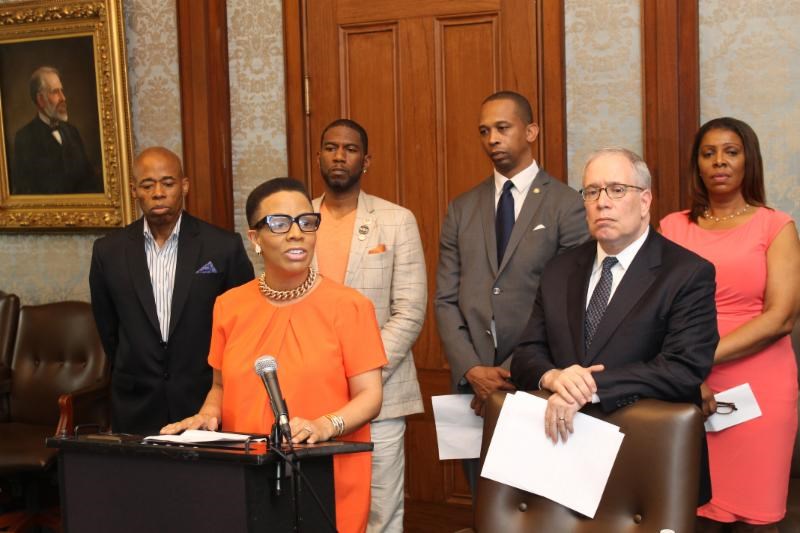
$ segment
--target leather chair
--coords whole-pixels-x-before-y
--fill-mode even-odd
[[[545,498],[483,478],[479,479],[474,517],[475,532],[571,532],[575,533],[598,532],[620,533],[631,532],[657,532],[665,528],[680,532],[693,531],[699,484],[701,444],[703,436],[703,419],[701,411],[695,405],[670,403],[646,399],[607,415],[597,406],[587,406],[583,412],[620,426],[625,436],[594,519],[585,517]],[[494,393],[486,404],[481,464],[484,460],[506,393]],[[542,398],[547,393],[537,392]]]
[[[95,325],[90,305],[84,302],[61,302],[34,306],[22,306],[19,315],[18,329],[11,360],[10,373],[0,385],[0,390],[5,390],[10,411],[7,420],[0,422],[0,477],[13,480],[25,488],[26,511],[0,515],[0,530],[23,531],[34,524],[43,524],[53,529],[60,528],[57,516],[39,514],[37,490],[41,481],[51,474],[57,451],[45,447],[45,439],[53,434],[66,436],[72,433],[74,424],[93,422],[103,427],[108,426],[108,372],[106,359]]]
[[[9,391],[2,388],[2,383],[8,383],[10,376],[11,357],[14,341],[16,336],[20,304],[19,298],[15,294],[10,294],[0,291],[0,422],[6,420],[8,416],[7,394]]]

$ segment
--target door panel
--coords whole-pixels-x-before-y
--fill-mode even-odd
[[[290,144],[291,172],[304,171],[314,196],[321,194],[322,184],[316,160],[322,128],[333,120],[345,116],[361,123],[368,132],[372,164],[361,185],[367,191],[410,208],[417,218],[425,252],[429,285],[429,303],[425,326],[413,350],[424,397],[426,413],[409,417],[406,439],[407,524],[430,524],[430,531],[452,530],[468,524],[470,496],[459,462],[439,462],[430,399],[432,395],[449,393],[449,371],[436,330],[433,309],[439,232],[449,201],[491,174],[491,164],[481,150],[477,129],[480,102],[488,95],[503,88],[517,91],[528,97],[538,118],[541,114],[539,25],[541,9],[564,10],[560,0],[312,0],[302,0],[300,13],[305,13],[303,40],[304,73],[309,89],[305,128],[307,145]],[[540,165],[548,167],[538,144],[533,147]],[[300,114],[288,108],[291,132],[300,126],[290,122]],[[287,88],[302,86],[289,78]],[[555,99],[549,105],[563,106],[563,100]],[[563,161],[553,161],[553,167],[563,168]],[[554,138],[563,139],[563,130],[553,134]],[[288,101],[297,102],[296,95],[287,95]],[[287,41],[287,64],[292,51]],[[289,63],[287,73],[298,70]],[[547,153],[564,153],[558,148]]]

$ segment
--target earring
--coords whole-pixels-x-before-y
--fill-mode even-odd
[[[362,174],[366,174],[367,173],[367,169],[365,168],[363,169],[362,170]]]
[[[261,255],[262,254],[262,250],[260,246],[261,245],[256,244],[255,247],[255,252],[257,255]]]

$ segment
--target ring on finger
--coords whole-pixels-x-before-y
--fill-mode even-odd
[[[558,421],[563,421],[561,422],[565,421],[565,417],[558,417]]]

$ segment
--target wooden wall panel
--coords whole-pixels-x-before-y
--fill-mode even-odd
[[[178,27],[184,172],[190,177],[191,187],[187,202],[189,211],[199,218],[230,230],[234,229],[233,212],[231,135],[230,124],[230,99],[228,65],[226,0],[210,0],[203,2],[176,0]]]
[[[497,90],[499,78],[499,51],[497,15],[438,20],[436,29],[437,87],[437,120],[442,126],[439,140],[440,169],[439,174],[445,180],[440,190],[442,214],[448,203],[457,196],[473,187],[478,179],[492,174],[492,166],[482,149],[477,131],[481,103],[486,96]]]
[[[696,0],[643,0],[642,7],[643,70],[644,88],[644,155],[653,176],[654,203],[651,209],[651,220],[655,224],[666,214],[688,206],[688,184],[690,176],[689,158],[692,140],[699,124],[699,53],[698,6]]]
[[[393,202],[399,202],[399,178],[402,174],[399,159],[398,132],[400,125],[398,114],[398,96],[400,91],[398,72],[398,40],[396,25],[382,25],[351,28],[344,27],[340,33],[341,67],[344,71],[341,76],[341,86],[343,116],[347,116],[359,122],[369,133],[369,153],[382,154],[373,161],[363,183],[364,189],[373,194]]]

